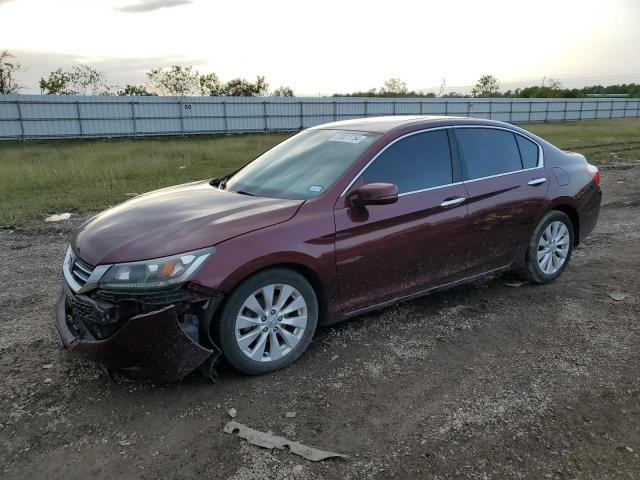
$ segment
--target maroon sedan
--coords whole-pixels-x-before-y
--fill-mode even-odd
[[[598,170],[581,155],[564,151],[520,128],[500,122],[449,117],[406,116],[350,120],[317,126],[294,135],[228,176],[149,192],[101,213],[80,227],[64,259],[64,283],[57,311],[57,327],[62,344],[99,363],[105,370],[128,378],[167,381],[177,380],[199,367],[213,374],[212,364],[221,352],[232,366],[246,374],[261,374],[283,368],[297,359],[309,345],[318,324],[328,324],[434,291],[514,269],[536,284],[554,281],[566,268],[574,248],[595,228],[601,201]]]

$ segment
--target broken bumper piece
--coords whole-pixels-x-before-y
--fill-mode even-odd
[[[111,376],[117,376],[136,381],[170,382],[180,380],[200,366],[204,368],[215,382],[215,374],[213,364],[220,354],[219,349],[211,343],[211,348],[206,348],[195,341],[180,325],[174,305],[160,307],[156,310],[134,316],[108,338],[97,339],[75,322],[69,312],[69,300],[74,296],[64,285],[61,292],[56,311],[56,326],[60,341],[63,347],[78,354],[84,358],[98,364]]]

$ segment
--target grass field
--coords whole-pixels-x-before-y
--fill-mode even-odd
[[[47,214],[63,212],[87,212],[100,210],[129,198],[130,194],[141,193],[165,186],[218,176],[235,169],[289,134],[253,134],[221,137],[212,136],[185,138],[168,138],[0,142],[0,225],[21,226],[40,222]],[[606,162],[611,154],[640,156],[640,119],[617,119],[611,120],[522,125],[561,148],[582,152],[599,165]]]

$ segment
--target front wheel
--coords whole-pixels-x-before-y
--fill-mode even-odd
[[[231,365],[245,374],[256,375],[268,373],[285,367],[294,362],[307,348],[315,331],[318,319],[318,302],[313,288],[303,276],[294,271],[286,269],[272,269],[257,273],[246,280],[230,295],[219,317],[217,336],[224,355]]]
[[[558,278],[567,266],[571,257],[574,243],[574,232],[572,222],[566,214],[560,211],[549,211],[542,219],[534,231],[528,247],[526,264],[520,272],[524,277],[536,283],[548,283]]]

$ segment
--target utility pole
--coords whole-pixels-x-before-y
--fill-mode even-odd
[[[444,78],[441,79],[441,84],[439,89],[438,96],[441,97],[444,95],[445,91],[446,79]]]

